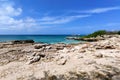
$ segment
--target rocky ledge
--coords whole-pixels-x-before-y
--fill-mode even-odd
[[[30,43],[34,43],[34,40],[15,40],[10,42],[13,44],[21,44]]]
[[[107,39],[98,41],[96,42],[86,42],[82,44],[69,45],[63,44],[52,44],[34,43],[18,44],[0,43],[0,80],[120,80],[120,36],[118,35],[116,36],[108,37]]]
[[[100,36],[87,38],[81,37],[68,37],[65,39],[74,40],[78,40],[82,41],[93,42],[103,40],[105,40],[112,37],[116,37],[120,35],[102,35]]]

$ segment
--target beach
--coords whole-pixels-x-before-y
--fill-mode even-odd
[[[0,0],[0,80],[120,80],[120,0]]]
[[[19,43],[19,41],[18,40],[16,44],[15,41],[11,42],[4,42],[0,43],[0,80],[119,80],[120,78],[120,35],[116,35],[116,36],[109,37],[103,40],[101,40],[93,42],[88,42],[73,44],[65,44],[61,43],[53,44],[28,42],[22,41],[25,43]]]

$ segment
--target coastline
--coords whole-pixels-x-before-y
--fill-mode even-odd
[[[34,42],[39,43],[46,43],[50,44],[63,43],[67,43],[65,44],[69,43],[67,44],[72,43],[76,43],[80,41],[70,40],[68,40],[65,38],[71,35],[0,35],[0,42],[7,42],[17,40],[34,40]]]
[[[0,43],[0,80],[31,80],[35,79],[34,80],[40,79],[38,80],[61,80],[59,79],[67,80],[65,79],[70,80],[70,79],[75,80],[85,79],[86,80],[116,80],[120,78],[120,37],[118,34],[117,36],[113,36],[108,38],[104,40],[100,40],[95,42],[89,42],[74,44],[54,44],[34,43],[27,43],[21,44],[16,43],[12,44],[8,43]]]

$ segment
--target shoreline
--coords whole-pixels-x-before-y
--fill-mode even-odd
[[[38,80],[62,80],[60,79],[67,80],[65,79],[70,80],[70,79],[75,80],[85,79],[88,80],[116,80],[120,78],[120,35],[116,35],[118,36],[113,36],[110,38],[106,38],[105,40],[101,40],[93,42],[89,42],[74,44],[54,44],[34,43],[28,43],[30,41],[27,41],[27,43],[24,42],[25,41],[21,42],[26,44],[10,44],[5,43],[5,45],[1,43],[0,44],[0,80],[31,80],[35,79],[34,80],[40,79]]]
[[[0,43],[5,43],[6,44],[8,43],[8,44],[26,44],[26,43],[34,43],[34,44],[39,44],[39,43],[42,43],[42,44],[51,44],[52,45],[52,44],[80,44],[80,43],[85,43],[83,41],[77,41],[77,42],[74,42],[74,41],[76,41],[76,40],[73,40],[73,42],[69,42],[69,43],[66,42],[55,42],[55,43],[48,43],[48,42],[35,42],[34,40],[29,40],[28,38],[27,40],[10,40],[10,41],[2,41],[2,42],[0,42]],[[26,42],[26,41],[32,41],[32,42]],[[15,42],[18,42],[18,43],[15,43]],[[25,42],[24,41],[25,41]],[[14,43],[13,42],[14,42]]]
[[[51,42],[51,44],[56,43],[67,43],[65,44],[69,43],[67,44],[72,43],[76,43],[79,41],[72,40],[68,40],[65,38],[69,36],[65,35],[60,35],[62,36],[55,35],[57,36],[53,35],[55,36],[51,35],[45,36],[44,34],[43,36],[39,35],[34,36],[28,35],[21,36],[11,35],[12,36],[9,35],[7,36],[0,36],[0,42],[7,42],[5,41],[9,42],[7,41],[20,40],[34,40],[34,42],[41,42],[50,44]]]

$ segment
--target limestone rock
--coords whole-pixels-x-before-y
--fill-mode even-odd
[[[101,53],[97,53],[93,55],[97,58],[103,58],[103,54]]]
[[[27,64],[31,64],[35,62],[38,62],[39,61],[41,57],[40,56],[36,56],[32,58],[27,62]]]
[[[120,37],[116,36],[104,36],[109,38],[107,38],[107,39],[95,42],[85,42],[87,43],[73,45],[73,44],[66,45],[62,44],[53,44],[44,46],[42,45],[42,49],[39,45],[40,48],[39,49],[35,49],[34,46],[37,45],[36,43],[32,44],[16,44],[0,43],[1,47],[0,48],[0,80],[120,80]],[[27,60],[28,62],[29,63],[25,64]],[[31,64],[32,65],[27,65],[27,64]],[[38,43],[41,45],[42,43]]]
[[[60,65],[65,65],[67,61],[67,59],[59,59],[61,60],[57,61],[57,64]]]
[[[35,44],[34,47],[35,49],[39,49],[44,47],[48,45],[46,44]]]
[[[45,53],[36,53],[36,56],[45,57]]]
[[[34,43],[34,41],[32,40],[15,40],[10,42],[13,44],[21,44],[30,43]]]

